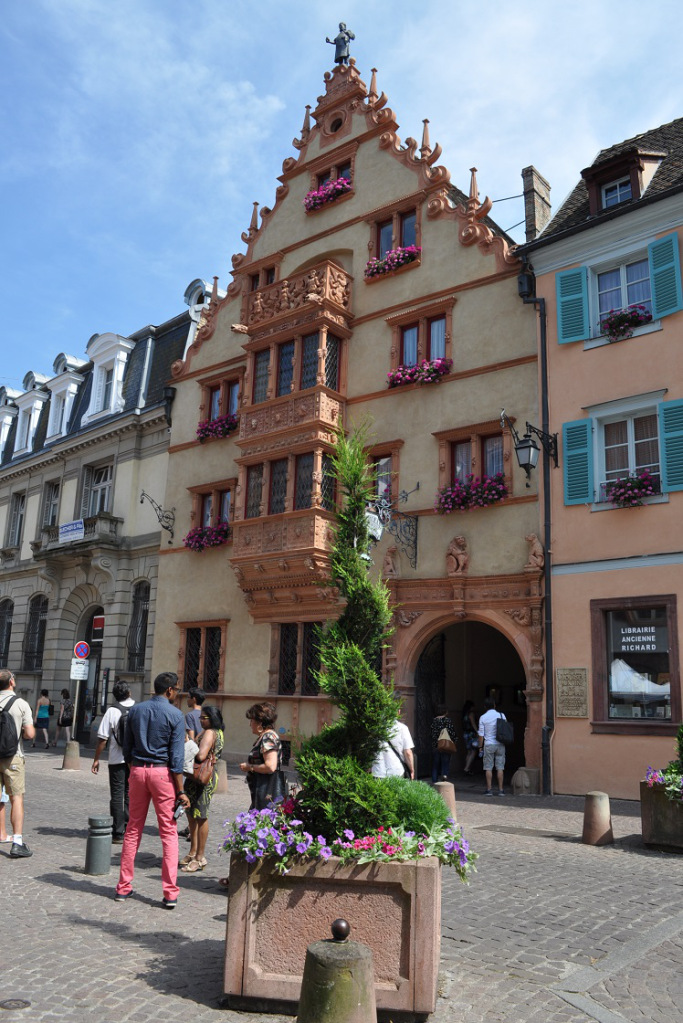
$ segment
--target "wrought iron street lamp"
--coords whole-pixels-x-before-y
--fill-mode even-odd
[[[557,434],[548,434],[526,421],[524,437],[520,437],[512,422],[506,413],[505,409],[501,409],[500,421],[502,428],[508,427],[513,437],[515,451],[520,468],[524,470],[526,477],[526,488],[530,487],[530,472],[537,466],[540,449],[533,436],[538,437],[544,450],[554,463],[555,467],[558,467],[557,443]]]

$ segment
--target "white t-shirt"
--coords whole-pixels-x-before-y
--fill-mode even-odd
[[[372,775],[376,777],[398,776],[403,778],[404,772],[404,767],[399,758],[389,745],[385,743],[372,767]],[[413,750],[414,744],[410,732],[404,723],[397,721],[394,726],[390,735],[391,742],[397,751],[405,758],[405,750]]]
[[[478,731],[479,737],[483,736],[485,744],[497,743],[496,732],[496,723],[499,718],[506,719],[504,714],[494,709],[490,709],[480,717]]]
[[[108,763],[112,765],[120,764],[124,762],[122,750],[115,737],[114,730],[118,724],[121,714],[119,706],[111,706],[107,710],[100,723],[97,734],[99,739],[110,740]],[[133,706],[135,702],[131,697],[119,702],[121,706],[128,708]]]

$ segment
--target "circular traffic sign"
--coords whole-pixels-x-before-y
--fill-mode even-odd
[[[74,654],[76,658],[81,659],[87,659],[89,655],[90,649],[89,644],[84,641],[80,641],[75,644],[74,650]]]

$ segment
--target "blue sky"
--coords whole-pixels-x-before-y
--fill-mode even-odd
[[[521,192],[521,168],[533,163],[550,182],[555,210],[599,149],[683,115],[680,72],[681,5],[679,0],[657,0],[645,8],[641,0],[529,0],[523,5],[495,0],[472,2],[344,0],[336,9],[318,3],[233,0],[25,0],[3,4],[0,26],[0,72],[2,233],[0,283],[4,319],[0,383],[18,388],[27,370],[51,374],[54,358],[62,351],[82,358],[91,334],[112,330],[123,335],[181,312],[184,289],[196,277],[228,283],[232,253],[244,250],[239,235],[248,226],[253,200],[271,206],[283,159],[296,153],[290,141],[299,134],[306,102],[315,105],[335,51],[324,42],[344,19],[357,37],[351,51],[367,84],[373,67],[397,117],[400,137],[421,137],[422,118],[429,117],[432,146],[438,140],[454,183],[467,192],[470,166],[477,166],[480,193],[497,200]],[[493,215],[506,230],[523,218],[521,200],[495,204]]]

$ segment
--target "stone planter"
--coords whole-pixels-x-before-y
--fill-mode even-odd
[[[233,854],[231,860],[225,959],[225,1002],[229,1007],[274,1010],[299,1000],[307,945],[329,937],[332,920],[341,917],[351,923],[351,939],[368,945],[373,952],[377,1009],[425,1015],[434,1011],[440,954],[441,866],[436,858],[406,863],[377,863],[344,867],[334,856],[329,861],[295,865],[285,877],[277,874],[266,861],[250,865]]]
[[[683,853],[683,803],[670,800],[666,795],[664,786],[655,784],[650,788],[644,780],[640,782],[640,792],[642,832],[643,841],[645,845],[673,852]]]

